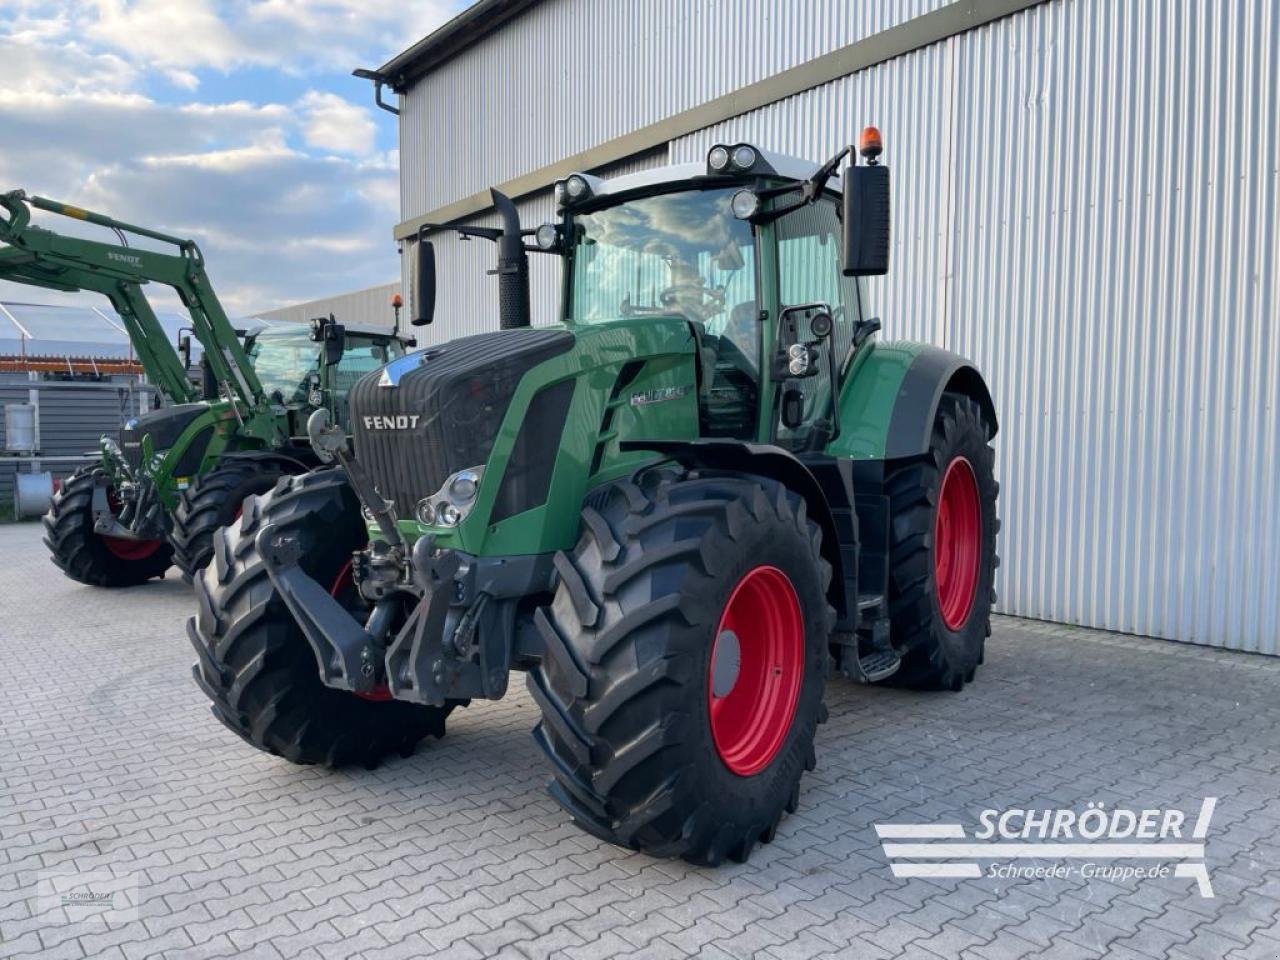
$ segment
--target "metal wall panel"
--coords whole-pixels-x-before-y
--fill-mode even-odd
[[[156,391],[152,388],[125,381],[97,383],[30,381],[10,376],[0,376],[0,407],[9,403],[28,403],[31,389],[38,390],[40,454],[46,459],[40,461],[40,469],[50,471],[59,479],[69,475],[82,463],[53,458],[79,457],[87,453],[96,455],[101,435],[116,435],[126,419],[150,408]],[[13,505],[14,476],[18,472],[31,472],[34,466],[29,457],[20,459],[0,453],[0,505]],[[4,450],[4,421],[0,414],[0,451]]]
[[[948,0],[878,0],[874,3],[797,0],[780,5],[772,0],[546,0],[415,84],[404,99],[400,125],[402,221],[697,105],[947,4]]]
[[[304,302],[278,309],[259,313],[257,317],[270,321],[305,323],[318,316],[328,316],[331,312],[340,323],[369,327],[384,327],[390,329],[394,323],[395,316],[391,303],[392,296],[402,290],[398,281],[379,286]]]
[[[1057,0],[673,143],[673,160],[697,159],[715,140],[740,138],[819,159],[869,121],[881,125],[894,178],[894,255],[891,276],[870,286],[889,335],[927,339],[975,358],[992,384],[1003,423],[997,446],[1004,522],[997,587],[1004,612],[1238,649],[1280,654],[1280,422],[1276,384],[1280,382],[1280,243],[1277,239],[1280,151],[1280,15],[1272,2],[1113,3],[1107,0]]]

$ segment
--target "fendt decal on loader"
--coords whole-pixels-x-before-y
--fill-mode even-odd
[[[880,344],[861,278],[889,268],[889,179],[874,129],[865,130],[858,159],[847,149],[820,166],[739,144],[713,146],[705,161],[606,180],[576,173],[555,184],[559,221],[525,230],[510,199],[493,191],[501,228],[424,226],[412,250],[413,323],[431,322],[436,278],[428,229],[450,229],[497,244],[500,329],[410,354],[352,387],[350,440],[318,410],[308,424],[316,455],[334,466],[283,480],[269,493],[246,500],[241,520],[216,532],[213,561],[196,580],[198,611],[186,628],[199,657],[193,672],[221,721],[252,745],[297,763],[370,764],[444,732],[447,715],[474,699],[503,697],[512,669],[522,671],[542,717],[533,734],[550,763],[552,795],[583,829],[616,845],[707,864],[746,859],[799,802],[802,773],[814,767],[825,680],[833,667],[852,679],[956,690],[975,677],[989,628],[997,530],[993,400],[978,370],[963,358],[923,344]],[[531,327],[528,254],[558,256],[564,270],[559,325]]]
[[[120,317],[145,373],[169,405],[130,420],[116,438],[102,437],[100,462],[75,472],[60,488],[44,521],[51,558],[71,579],[99,587],[129,586],[160,576],[174,563],[188,579],[211,558],[213,531],[234,519],[245,496],[270,490],[282,475],[306,472],[319,464],[305,437],[305,420],[320,407],[342,422],[349,384],[404,352],[405,343],[389,333],[349,330],[329,316],[297,330],[237,331],[216,297],[197,243],[17,190],[0,195],[0,279],[62,292],[91,291],[105,296]],[[171,344],[143,289],[150,282],[175,290],[190,316],[190,332],[202,346],[202,387],[191,379],[191,337]],[[118,244],[65,235],[31,223],[32,209],[76,219],[113,232]],[[129,235],[177,248],[175,253],[129,248]]]

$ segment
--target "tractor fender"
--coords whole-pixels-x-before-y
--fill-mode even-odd
[[[916,456],[927,452],[938,407],[944,392],[954,392],[970,397],[978,403],[994,431],[999,428],[993,401],[984,379],[976,366],[957,354],[933,346],[924,346],[907,369],[900,385],[889,422],[885,445],[885,459]]]
[[[765,476],[778,481],[801,496],[805,502],[807,514],[822,530],[821,554],[832,566],[832,575],[827,597],[842,615],[848,608],[838,531],[828,499],[820,483],[808,466],[790,452],[778,446],[730,439],[695,439],[691,440],[642,440],[624,441],[619,445],[622,451],[641,450],[655,452],[686,467],[749,473]]]
[[[975,399],[994,428],[998,425],[994,405],[986,382],[974,364],[953,352],[918,343],[874,343],[855,361],[840,390],[840,432],[825,451],[833,457],[875,461],[916,456],[926,452],[937,409],[944,391],[956,392]]]

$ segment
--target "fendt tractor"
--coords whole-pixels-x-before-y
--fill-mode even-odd
[[[117,438],[102,438],[100,462],[77,471],[58,489],[44,523],[53,561],[72,579],[95,586],[129,586],[158,577],[175,563],[188,579],[211,558],[213,530],[233,520],[245,495],[271,489],[280,475],[308,471],[319,462],[306,439],[305,424],[310,412],[322,407],[344,423],[346,393],[360,376],[405,353],[403,341],[389,334],[349,330],[329,316],[304,327],[251,332],[243,339],[229,321],[209,281],[197,244],[52,200],[14,191],[0,195],[8,219],[0,219],[0,278],[64,292],[89,291],[106,295],[123,323],[146,376],[171,405],[131,418]],[[192,381],[190,335],[171,345],[141,287],[151,281],[174,288],[191,318],[190,330],[202,347],[202,387]],[[31,224],[31,206],[115,231],[118,245],[65,235]],[[176,254],[129,246],[128,234],[179,248]]]
[[[281,480],[269,494],[247,499],[240,520],[216,533],[213,560],[196,580],[198,611],[186,628],[199,657],[193,672],[221,721],[253,746],[296,763],[367,764],[443,732],[449,713],[475,699],[503,697],[512,668],[522,671],[541,716],[533,735],[551,765],[551,793],[583,829],[614,844],[706,864],[745,859],[798,804],[801,774],[815,766],[815,727],[826,719],[824,684],[831,668],[862,681],[956,690],[975,676],[989,627],[997,529],[993,400],[977,368],[960,357],[923,344],[878,344],[861,277],[888,271],[889,176],[870,128],[856,157],[846,149],[819,167],[742,144],[714,145],[704,161],[607,179],[576,173],[555,184],[559,221],[523,230],[511,199],[493,191],[501,228],[455,228],[496,242],[501,329],[414,352],[363,378],[350,392],[351,442],[318,410],[308,427],[317,455],[336,466]],[[564,271],[559,325],[530,326],[529,252],[559,256]],[[421,230],[410,248],[413,322],[430,321],[435,291],[434,250]]]

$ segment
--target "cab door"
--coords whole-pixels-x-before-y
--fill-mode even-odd
[[[824,198],[780,217],[772,224],[776,269],[775,342],[772,348],[774,381],[772,442],[797,453],[820,451],[833,439],[836,431],[835,404],[839,386],[833,382],[845,360],[860,316],[857,280],[841,276],[841,227],[834,198]],[[796,344],[805,349],[806,368],[797,376],[790,365]],[[823,314],[830,318],[830,332],[822,336]]]

